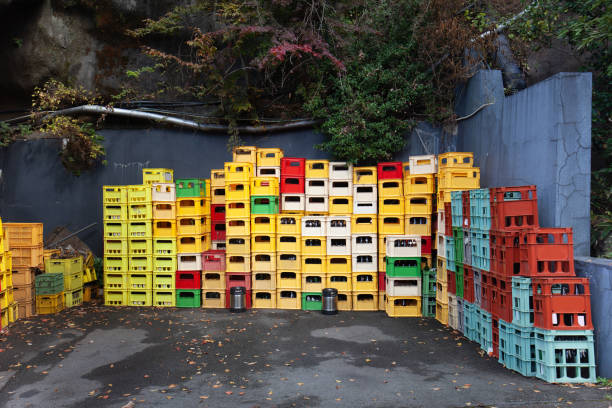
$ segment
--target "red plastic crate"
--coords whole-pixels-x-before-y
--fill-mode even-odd
[[[226,238],[226,225],[224,221],[217,221],[212,223],[211,230],[211,240],[214,241],[224,241]]]
[[[481,308],[487,312],[492,313],[493,308],[492,301],[492,274],[481,270]]]
[[[520,233],[520,275],[524,276],[535,277],[575,276],[573,248],[573,233],[571,228],[538,228],[531,231],[525,231]]]
[[[464,264],[464,293],[463,297],[467,302],[474,303],[475,296],[474,295],[474,275],[472,267]]]
[[[452,229],[452,219],[451,208],[451,204],[449,201],[448,203],[444,203],[445,221],[445,228],[444,235],[452,237],[453,236]]]
[[[403,166],[402,162],[382,162],[377,164],[377,170],[378,180],[387,179],[403,179],[403,170],[402,166]]]
[[[551,330],[593,330],[590,299],[590,288],[588,278],[568,277],[559,277],[555,278],[532,278],[534,315],[534,327]]]
[[[238,287],[242,286],[248,291],[250,291],[252,287],[252,278],[251,273],[226,273],[225,277],[226,285],[227,289],[234,287]]]
[[[519,276],[520,270],[520,241],[519,231],[503,230],[505,231],[491,231],[490,236],[491,257],[490,264],[490,270],[498,276],[505,277]]]
[[[424,255],[430,255],[432,252],[432,237],[430,236],[421,236],[421,254]]]
[[[251,309],[252,305],[252,291],[247,289],[245,297],[246,309]],[[225,306],[228,310],[230,307],[230,289],[228,288],[226,289],[225,300]]]
[[[447,292],[452,294],[456,294],[456,273],[451,271],[447,271]]]
[[[175,283],[176,289],[201,289],[201,271],[176,271],[175,276]]]
[[[462,228],[470,228],[470,192],[471,191],[467,190],[466,191],[462,191]]]
[[[210,250],[202,253],[202,270],[205,272],[225,272],[226,266],[226,251],[222,250]]]
[[[305,177],[289,176],[281,175],[281,181],[280,190],[281,194],[305,194]]]
[[[385,291],[386,289],[386,273],[384,272],[378,272],[378,290],[381,291]]]
[[[305,178],[305,158],[296,158],[282,157],[281,160],[281,177],[284,176],[300,177]]]
[[[508,278],[491,275],[490,278],[490,285],[489,285],[491,296],[491,312],[493,316],[508,322],[512,322],[512,289],[511,278]]]
[[[530,185],[527,186],[490,188],[491,217],[491,229],[495,229],[499,230],[506,229],[525,229],[539,227],[538,216],[536,185]]]
[[[492,343],[493,347],[492,356],[496,358],[499,358],[499,319],[492,317]]]
[[[223,204],[212,204],[211,207],[211,218],[212,222],[220,221],[223,222],[225,221],[225,205]]]

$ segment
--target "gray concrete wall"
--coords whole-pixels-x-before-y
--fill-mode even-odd
[[[612,322],[611,318],[612,314],[612,260],[608,260],[599,258],[581,257],[577,257],[575,261],[576,272],[578,276],[589,278],[591,291],[591,300],[592,316],[595,329],[596,357],[598,377],[612,378]]]
[[[536,184],[538,192],[540,225],[548,227],[572,227],[574,231],[575,255],[589,256],[590,250],[590,209],[588,197],[590,196],[591,102],[592,82],[591,73],[560,73],[514,95],[505,97],[500,71],[480,71],[470,81],[466,87],[460,90],[456,109],[458,116],[467,116],[485,103],[494,103],[469,119],[459,122],[457,145],[459,151],[474,151],[476,165],[481,167],[481,186],[488,187]]]

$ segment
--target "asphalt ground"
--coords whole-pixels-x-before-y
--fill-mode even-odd
[[[389,318],[382,312],[342,312],[331,317],[315,312],[280,310],[257,310],[233,315],[225,310],[201,309],[116,308],[90,305],[70,309],[55,315],[39,316],[19,321],[0,337],[0,406],[5,407],[201,407],[600,407],[612,408],[612,389],[597,385],[557,385],[522,376],[505,368],[479,350],[479,346],[432,319],[406,318]]]

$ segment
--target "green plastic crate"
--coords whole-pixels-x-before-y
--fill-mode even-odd
[[[322,310],[322,292],[302,292],[302,310],[307,310],[318,311]]]
[[[47,273],[43,274],[40,274],[35,277],[35,285],[36,295],[51,295],[59,293],[64,290],[64,277],[63,273]]]
[[[456,267],[456,271],[455,275],[456,283],[456,296],[462,298],[463,298],[464,294],[464,269],[463,264],[457,262]]]
[[[192,308],[201,307],[201,290],[194,290],[176,289],[176,307],[185,308]]]
[[[435,295],[433,296],[427,296],[423,295],[422,300],[422,313],[423,317],[430,317],[435,318],[436,314],[436,300]],[[434,283],[435,285],[435,280]]]
[[[279,213],[279,196],[274,196],[256,195],[251,197],[251,214],[275,214]]]
[[[420,257],[386,257],[386,272],[387,276],[394,277],[421,277],[421,261]]]
[[[199,179],[196,178],[192,179],[178,179],[175,181],[176,187],[176,198],[195,197],[205,197],[206,193],[206,183],[204,179]]]
[[[433,296],[435,299],[436,287],[436,268],[426,269],[422,271],[422,295],[424,298],[428,296]]]

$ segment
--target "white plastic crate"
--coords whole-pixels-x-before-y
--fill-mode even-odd
[[[226,241],[224,240],[220,240],[222,241],[212,241],[211,244],[211,249],[214,250],[226,250]]]
[[[378,205],[377,200],[371,201],[357,201],[353,200],[353,214],[377,214],[378,210]]]
[[[305,178],[305,191],[306,195],[320,196],[329,195],[329,180],[325,178]]]
[[[410,171],[409,169],[411,175],[422,174],[433,174],[437,172],[437,160],[435,155],[420,155],[416,156],[410,156],[409,159],[410,167]]]
[[[445,236],[442,234],[438,233],[435,237],[437,243],[436,244],[437,254],[439,254],[439,256],[444,257],[446,256],[446,243]]]
[[[352,181],[353,167],[352,165],[345,162],[329,162],[329,177],[330,181],[333,180],[345,180]]]
[[[152,183],[152,201],[157,202],[176,202],[176,195],[175,193],[176,187],[174,183]]]
[[[280,171],[280,167],[272,166],[258,166],[256,169],[256,176],[259,177],[275,177],[279,179],[280,182],[280,177],[281,173]]]
[[[353,186],[352,181],[348,180],[330,180],[329,185],[329,196],[352,196],[353,192]]]
[[[305,211],[308,213],[327,213],[329,209],[329,197],[326,195],[311,195],[307,194],[306,196]]]
[[[302,225],[301,232],[302,236],[313,236],[322,237],[326,236],[326,216],[304,216],[301,220]]]
[[[352,193],[354,202],[359,201],[357,202],[368,201],[377,201],[377,184],[362,184],[360,185],[353,185],[353,191]]]
[[[281,211],[286,212],[303,212],[305,209],[305,194],[281,194]]]
[[[326,232],[327,236],[341,237],[350,236],[351,234],[351,216],[331,216],[331,215],[327,217],[326,224]]]
[[[437,213],[437,231],[443,233],[445,230],[446,221],[445,218],[445,214],[444,210],[438,210]],[[448,221],[451,222],[451,220]]]
[[[351,236],[339,237],[332,236],[334,237],[327,236],[327,256],[334,255],[342,255],[346,256],[351,255]]]
[[[418,277],[390,277],[386,276],[386,280],[385,284],[387,296],[409,296],[414,297],[422,295],[422,278]]]
[[[352,273],[361,272],[378,272],[378,261],[376,253],[371,253],[369,254],[357,254],[352,256]]]
[[[390,235],[386,237],[386,255],[389,257],[421,257],[421,236],[417,235]]]
[[[353,234],[351,237],[351,251],[353,256],[359,254],[366,254],[377,253],[377,246],[378,234]]]
[[[201,253],[178,253],[177,256],[177,270],[182,271],[202,271],[202,264]]]

